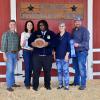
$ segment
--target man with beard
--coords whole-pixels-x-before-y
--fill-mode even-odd
[[[74,45],[76,54],[76,57],[73,57],[73,65],[75,69],[74,84],[73,84],[74,86],[79,85],[79,87],[80,85],[79,90],[84,90],[86,87],[86,60],[88,55],[89,45],[89,32],[86,28],[82,26],[82,21],[80,17],[76,17],[74,20],[74,22],[75,28],[74,28],[72,33],[72,37],[74,41]]]

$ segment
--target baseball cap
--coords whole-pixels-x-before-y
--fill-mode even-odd
[[[81,21],[83,19],[79,16],[76,16],[74,19],[74,21]]]

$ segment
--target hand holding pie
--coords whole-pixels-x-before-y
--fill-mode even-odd
[[[42,48],[46,46],[47,45],[47,41],[46,43],[45,40],[41,38],[39,38],[34,41],[35,45],[35,47],[40,48]]]

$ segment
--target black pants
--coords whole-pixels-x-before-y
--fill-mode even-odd
[[[39,84],[39,78],[41,71],[42,67],[43,68],[44,74],[44,86],[46,87],[50,87],[51,75],[52,61],[52,56],[42,56],[34,55],[33,58],[33,88],[38,88]]]

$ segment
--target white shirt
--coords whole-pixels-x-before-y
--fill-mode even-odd
[[[23,49],[32,50],[32,48],[28,46],[28,40],[31,34],[31,33],[22,32],[21,35],[21,39],[20,44]],[[23,44],[24,44],[24,45],[23,46]]]
[[[47,31],[43,31],[45,32],[41,31],[42,35],[45,35]]]

